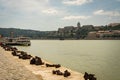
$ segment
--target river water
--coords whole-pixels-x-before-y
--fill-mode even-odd
[[[120,80],[120,40],[31,40],[31,46],[27,47],[23,46],[17,46],[18,49],[21,50],[25,51],[33,55],[36,55],[44,59],[54,63],[58,63],[73,70],[80,72],[84,74],[84,72],[93,73],[94,73],[97,78],[97,80]]]

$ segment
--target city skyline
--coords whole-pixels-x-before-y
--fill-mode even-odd
[[[60,27],[62,28],[65,26],[77,26],[76,23],[80,21],[81,25],[95,25],[99,26],[102,25],[106,25],[110,23],[115,23],[113,22],[119,23],[120,21],[120,0],[109,0],[111,1],[105,0],[0,0],[0,27],[5,28],[15,28],[30,29],[44,31],[49,31],[56,30]]]

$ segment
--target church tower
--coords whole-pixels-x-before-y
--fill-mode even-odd
[[[77,23],[77,24],[78,29],[79,28],[81,27],[80,22]]]

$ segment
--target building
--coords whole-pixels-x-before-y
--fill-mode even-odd
[[[92,25],[83,25],[82,28],[83,29],[89,30],[93,30],[94,28],[94,26]]]
[[[87,38],[88,39],[96,39],[96,35],[97,37],[96,32],[97,31],[91,31],[93,32],[89,32]]]
[[[77,23],[77,24],[78,29],[79,28],[81,27],[80,22]]]
[[[120,25],[120,23],[112,23],[108,24],[108,26],[114,27]]]
[[[58,28],[58,33],[63,33],[64,32],[64,28]]]
[[[80,22],[78,22],[77,25],[77,27],[71,26],[66,26],[63,28],[59,28],[58,30],[58,34],[69,33],[74,33],[79,29],[81,28]]]
[[[94,30],[99,31],[101,28],[101,26],[94,26]]]
[[[0,38],[2,38],[2,35],[0,35]]]
[[[70,33],[74,31],[74,26],[67,26],[65,27],[64,28],[64,32],[66,33]]]
[[[87,39],[120,39],[120,30],[114,30],[110,31],[109,30],[105,31],[93,31],[88,33]]]

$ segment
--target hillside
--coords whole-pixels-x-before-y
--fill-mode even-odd
[[[12,32],[14,37],[21,36],[25,36],[35,39],[43,37],[46,35],[47,35],[47,33],[42,31],[28,30],[23,29],[11,28],[0,28],[0,34],[5,37],[10,37],[11,36],[11,32]]]
[[[99,31],[97,32],[102,31],[111,31],[111,32],[115,30],[120,30],[120,23],[117,25],[111,24],[109,25],[96,27],[92,25],[85,25],[78,28],[79,27],[69,26],[63,28],[59,28],[58,31],[45,31],[29,30],[24,29],[10,28],[0,28],[0,35],[2,35],[4,37],[10,37],[12,33],[13,37],[23,36],[28,37],[30,37],[32,39],[62,39],[60,38],[69,39],[86,39],[87,36],[88,38],[89,32],[94,31]],[[114,34],[110,34],[112,35],[108,35],[110,36],[114,36]],[[114,39],[114,38],[115,37],[111,38]],[[116,32],[115,35],[116,37]]]

